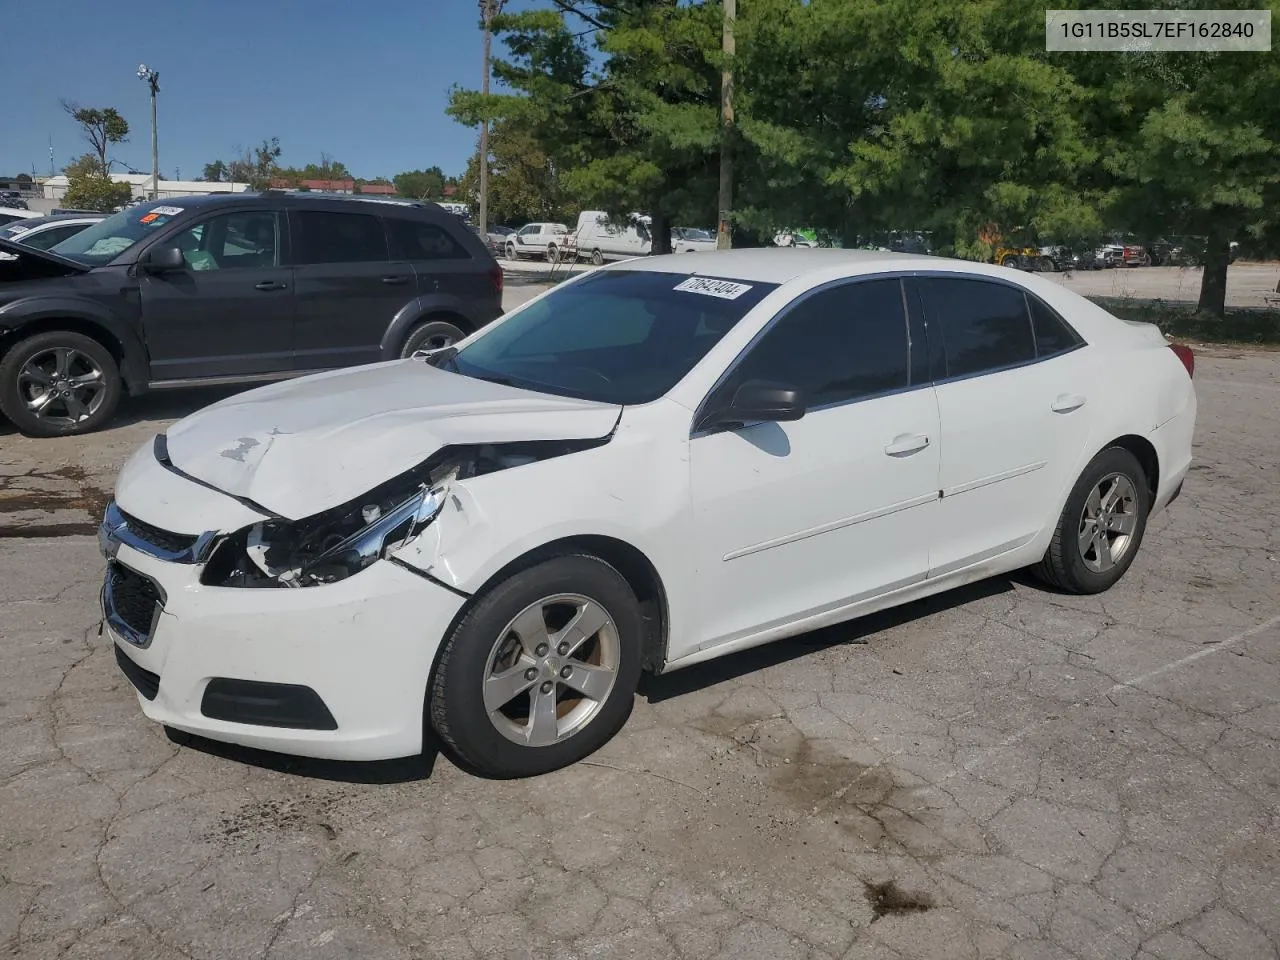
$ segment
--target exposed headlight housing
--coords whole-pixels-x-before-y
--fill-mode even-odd
[[[592,441],[536,442],[445,448],[426,462],[347,503],[302,520],[269,519],[225,537],[215,549],[200,578],[204,585],[235,587],[312,587],[336,582],[356,574],[408,544],[436,519],[448,501],[450,484],[457,481],[570,453],[603,443],[607,438]]]

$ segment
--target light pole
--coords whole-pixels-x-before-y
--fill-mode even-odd
[[[481,230],[489,231],[488,210],[489,148],[488,140],[489,126],[487,115],[482,122],[480,141],[480,150],[479,221]],[[483,31],[483,57],[482,94],[487,97],[489,91],[491,44],[491,31],[490,26],[492,18],[500,12],[505,0],[479,0]]]
[[[152,183],[151,194],[152,201],[158,199],[158,142],[157,119],[157,95],[159,88],[159,72],[152,70],[143,62],[138,68],[137,74],[138,78],[148,83],[150,90],[151,116]]]

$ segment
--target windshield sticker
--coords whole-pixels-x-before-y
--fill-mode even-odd
[[[183,212],[184,208],[171,206],[158,206],[151,209],[152,214],[164,216],[175,216]]]
[[[154,213],[149,213],[140,218],[140,222],[144,224],[148,224],[153,222],[159,218],[159,214]]]
[[[752,285],[723,280],[700,277],[690,277],[673,288],[674,290],[688,292],[730,300],[736,299],[746,292],[752,289]]]
[[[134,241],[127,237],[108,237],[99,239],[84,253],[88,256],[100,256],[113,255],[123,251],[132,245]]]

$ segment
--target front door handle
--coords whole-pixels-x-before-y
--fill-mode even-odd
[[[1056,397],[1051,406],[1052,410],[1057,413],[1070,413],[1084,406],[1087,398],[1081,395],[1064,393]]]
[[[409,277],[403,276],[390,275],[381,277],[381,283],[389,285],[402,285],[408,282]]]
[[[885,446],[884,451],[887,455],[895,457],[905,457],[927,448],[930,442],[928,435],[900,434],[893,439],[889,444]]]
[[[281,281],[264,280],[255,284],[255,289],[262,291],[272,291],[283,290],[287,288],[287,284]]]

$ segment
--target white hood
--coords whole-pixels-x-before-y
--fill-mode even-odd
[[[220,401],[174,424],[167,433],[168,458],[177,469],[222,491],[249,500],[289,519],[299,519],[348,501],[421,462],[443,446],[521,441],[596,439],[611,433],[622,411],[620,406],[559,397],[505,386],[442,371],[416,360],[402,360],[325,373],[263,387]]]

